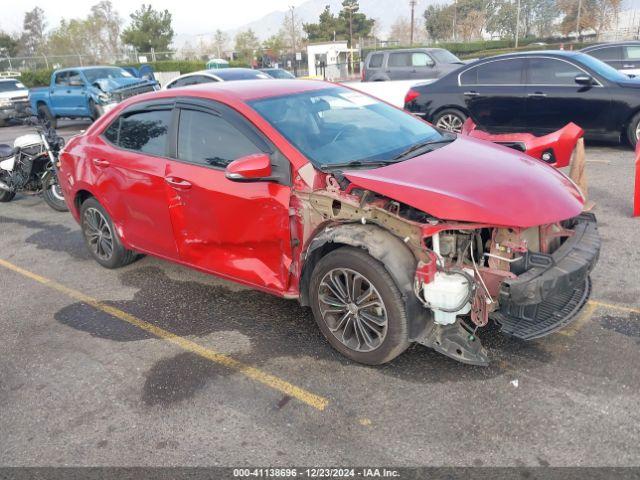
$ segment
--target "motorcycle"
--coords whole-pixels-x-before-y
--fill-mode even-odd
[[[35,117],[30,117],[22,123],[35,126],[37,133],[24,135],[15,139],[13,147],[6,144],[0,144],[0,202],[9,202],[14,198],[17,192],[26,192],[32,194],[42,193],[44,201],[54,210],[63,212],[68,210],[63,194],[58,182],[57,169],[58,156],[65,143],[63,138],[57,134],[48,121]]]

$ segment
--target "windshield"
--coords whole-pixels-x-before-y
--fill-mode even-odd
[[[630,77],[624,74],[607,64],[596,58],[584,53],[578,53],[574,58],[579,61],[599,75],[612,82],[629,81]]]
[[[22,89],[26,89],[26,88],[21,82],[12,80],[13,81],[4,81],[0,82],[0,92],[8,92]]]
[[[345,88],[334,87],[325,89],[278,97],[254,100],[249,104],[313,163],[317,166],[329,166],[358,161],[365,165],[391,161],[413,145],[426,142],[444,140],[443,135],[426,123],[404,112],[373,98]]]
[[[438,50],[433,50],[429,52],[439,63],[464,63],[460,59],[453,54],[447,50],[441,49],[436,49]]]
[[[131,78],[134,78],[130,73],[123,69],[115,67],[111,68],[93,68],[84,70],[84,74],[87,79],[89,83],[93,83],[98,80],[103,79]]]

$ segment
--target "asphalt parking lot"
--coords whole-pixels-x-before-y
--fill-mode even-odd
[[[149,256],[121,270],[105,270],[92,260],[85,248],[77,225],[69,214],[52,211],[39,197],[22,195],[0,208],[0,466],[120,465],[125,466],[223,465],[500,466],[630,466],[640,463],[640,218],[631,219],[634,158],[630,148],[597,145],[587,147],[589,194],[595,205],[604,247],[594,274],[592,301],[575,323],[559,333],[530,343],[508,339],[493,329],[479,333],[493,360],[488,368],[461,365],[419,345],[383,367],[368,367],[345,360],[324,341],[309,311],[291,302],[253,291]],[[10,141],[27,127],[0,128],[0,143]],[[59,132],[68,137],[87,124],[62,122]]]

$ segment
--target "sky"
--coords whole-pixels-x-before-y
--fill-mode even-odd
[[[139,8],[142,3],[152,4],[155,9],[167,9],[172,13],[174,30],[177,35],[196,35],[210,33],[218,28],[225,30],[237,27],[256,19],[275,10],[285,10],[291,5],[297,6],[305,0],[115,0],[111,0],[115,8],[125,20],[129,19],[129,14]],[[0,29],[11,33],[20,32],[24,13],[38,6],[44,10],[49,29],[56,26],[62,18],[85,18],[92,6],[100,0],[24,0],[18,1],[0,0]]]

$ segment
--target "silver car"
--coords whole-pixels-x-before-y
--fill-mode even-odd
[[[413,48],[411,49],[385,50],[370,52],[367,56],[363,66],[362,81],[371,81],[406,80],[417,79],[434,79],[439,78],[464,64],[461,60],[447,50],[439,48]]]

